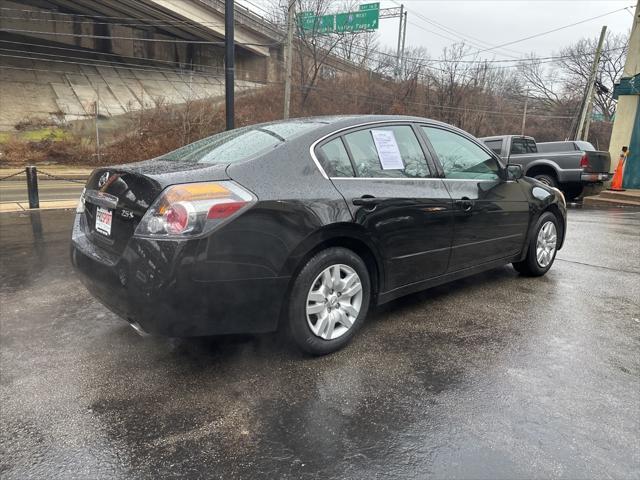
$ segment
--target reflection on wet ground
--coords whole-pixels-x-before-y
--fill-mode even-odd
[[[173,476],[235,478],[423,478],[429,476],[440,478],[637,478],[640,467],[640,211],[571,210],[567,243],[550,274],[540,279],[521,278],[509,266],[404,298],[378,309],[349,348],[325,358],[306,358],[289,349],[276,334],[181,340],[141,337],[87,295],[73,274],[67,257],[72,212],[0,214],[0,349],[0,474],[3,478],[153,478]]]

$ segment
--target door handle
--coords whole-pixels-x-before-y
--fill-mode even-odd
[[[362,197],[353,199],[352,201],[353,205],[357,206],[361,206],[365,208],[374,208],[381,200],[373,196],[369,195],[363,195]]]
[[[459,207],[461,209],[466,212],[468,212],[472,210],[474,203],[472,200],[467,197],[463,197],[460,199],[455,201],[455,205]]]

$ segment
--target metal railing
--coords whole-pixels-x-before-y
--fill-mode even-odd
[[[28,166],[23,170],[19,170],[11,174],[1,177],[0,176],[0,181],[5,181],[22,175],[26,175],[26,183],[29,206],[30,209],[36,209],[40,207],[38,183],[38,175],[40,174],[46,177],[54,180],[63,181],[84,185],[85,181],[62,177],[42,170],[38,170],[35,166]]]

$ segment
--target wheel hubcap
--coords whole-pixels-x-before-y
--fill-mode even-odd
[[[557,243],[557,231],[554,223],[550,221],[546,221],[542,226],[539,231],[537,238],[536,253],[537,262],[540,267],[545,268],[553,261]]]
[[[342,264],[336,264],[325,269],[315,279],[308,293],[306,308],[307,321],[310,328],[315,335],[325,340],[333,340],[345,334],[352,326],[358,317],[362,304],[363,293],[361,279],[352,267]]]

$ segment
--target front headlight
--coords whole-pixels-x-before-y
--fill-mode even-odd
[[[134,232],[136,236],[160,238],[181,238],[197,236],[210,231],[233,218],[251,206],[257,200],[251,193],[232,181],[220,181],[216,182],[203,182],[173,185],[165,189],[147,211]]]
[[[563,192],[557,188],[553,187],[551,188],[556,191],[559,195],[561,199],[561,201],[564,207],[566,208],[567,205],[565,197]]]

